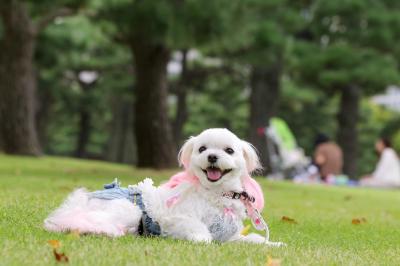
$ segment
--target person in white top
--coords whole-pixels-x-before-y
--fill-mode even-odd
[[[400,162],[398,157],[395,151],[391,147],[390,141],[381,137],[375,144],[375,148],[379,156],[379,161],[376,167],[374,172],[369,176],[364,177],[360,181],[360,186],[377,187],[400,187]]]

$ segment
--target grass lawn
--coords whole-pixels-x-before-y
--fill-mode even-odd
[[[287,248],[269,248],[265,246],[235,243],[223,244],[196,244],[184,241],[158,238],[135,238],[130,236],[114,239],[102,236],[78,236],[71,234],[58,234],[46,232],[42,227],[42,222],[47,215],[62,202],[66,195],[78,186],[84,186],[94,190],[118,176],[124,185],[135,183],[147,176],[152,177],[158,182],[170,176],[174,171],[137,170],[131,167],[114,164],[49,157],[35,159],[0,155],[0,265],[52,265],[56,264],[52,250],[47,241],[53,239],[59,240],[62,245],[61,250],[68,256],[71,265],[243,265],[265,265],[268,257],[281,259],[281,265],[400,265],[400,191],[378,190],[317,186],[300,186],[282,182],[270,182],[259,178],[264,190],[266,201],[264,216],[270,224],[271,240],[287,242]],[[368,222],[357,225],[352,224],[352,218],[365,218]],[[296,220],[297,224],[280,221],[282,216],[287,216]]]

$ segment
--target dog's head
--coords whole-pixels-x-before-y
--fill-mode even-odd
[[[181,165],[183,165],[187,171],[198,177],[200,182],[204,187],[212,189],[213,188],[227,191],[231,190],[239,192],[242,188],[242,178],[248,175],[256,169],[260,167],[259,159],[255,150],[251,144],[240,139],[227,129],[217,128],[207,129],[197,136],[193,137],[186,141],[179,153],[178,159]]]

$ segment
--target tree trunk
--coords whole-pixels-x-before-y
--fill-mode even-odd
[[[83,82],[79,82],[83,93],[80,104],[79,109],[79,118],[78,133],[75,154],[76,157],[81,158],[87,157],[87,146],[89,142],[90,138],[91,130],[91,125],[92,115],[90,111],[90,90],[93,88],[91,84],[84,84]]]
[[[257,148],[264,170],[264,174],[273,172],[273,168],[271,163],[271,159],[267,150],[274,147],[267,147],[271,143],[267,143],[265,135],[260,132],[261,128],[268,126],[270,118],[276,115],[278,106],[281,72],[281,64],[276,64],[268,67],[253,66],[251,73],[250,86],[251,86],[250,105],[250,135],[249,133],[250,142]]]
[[[51,88],[45,87],[46,88],[41,87],[39,81],[39,88],[40,88],[37,92],[37,99],[38,97],[37,106],[37,110],[35,116],[37,133],[40,145],[45,153],[46,149],[48,140],[48,135],[47,131],[48,125],[52,117],[51,117],[53,106],[54,99]]]
[[[338,121],[338,129],[337,140],[343,151],[343,159],[344,161],[343,172],[351,178],[355,178],[357,173],[357,164],[358,142],[358,137],[357,124],[359,120],[359,103],[361,95],[361,91],[359,87],[354,86],[350,86],[343,89],[342,92],[339,112],[337,117]]]
[[[168,49],[163,45],[145,41],[144,39],[136,38],[131,46],[134,56],[135,76],[136,80],[135,93],[135,128],[138,156],[138,167],[143,167],[166,168],[176,166],[176,154],[173,142],[171,129],[168,118],[167,99],[168,94],[167,87],[167,75],[166,71],[170,53]]]
[[[37,137],[35,125],[35,93],[36,81],[33,69],[33,58],[35,43],[35,37],[33,25],[28,15],[25,4],[14,0],[7,0],[0,5],[0,14],[3,26],[3,36],[0,45],[0,134],[3,140],[3,148],[6,153],[30,155],[38,155],[41,153]]]
[[[122,96],[120,97],[115,97],[110,104],[112,106],[113,118],[110,124],[110,135],[105,156],[104,156],[107,160],[122,163],[129,163],[133,164],[137,162],[136,150],[134,134],[133,129],[133,103]]]
[[[182,66],[181,76],[177,86],[177,92],[176,90],[177,100],[177,110],[173,128],[174,134],[174,139],[176,145],[180,146],[182,140],[182,135],[183,127],[186,121],[188,116],[187,103],[187,65],[187,50],[182,50],[182,60],[181,64]]]
[[[86,157],[87,153],[86,148],[89,141],[90,133],[91,116],[89,112],[83,108],[82,107],[79,113],[79,122],[77,144],[75,152],[75,156],[79,158],[83,158]]]

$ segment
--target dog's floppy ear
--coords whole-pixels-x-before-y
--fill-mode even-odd
[[[262,168],[257,152],[256,148],[251,144],[249,142],[243,141],[242,142],[242,146],[244,157],[246,162],[246,166],[249,173]]]
[[[184,144],[180,150],[178,154],[178,161],[180,165],[180,166],[184,166],[186,168],[189,166],[191,154],[192,154],[195,138],[196,137],[190,137]]]

